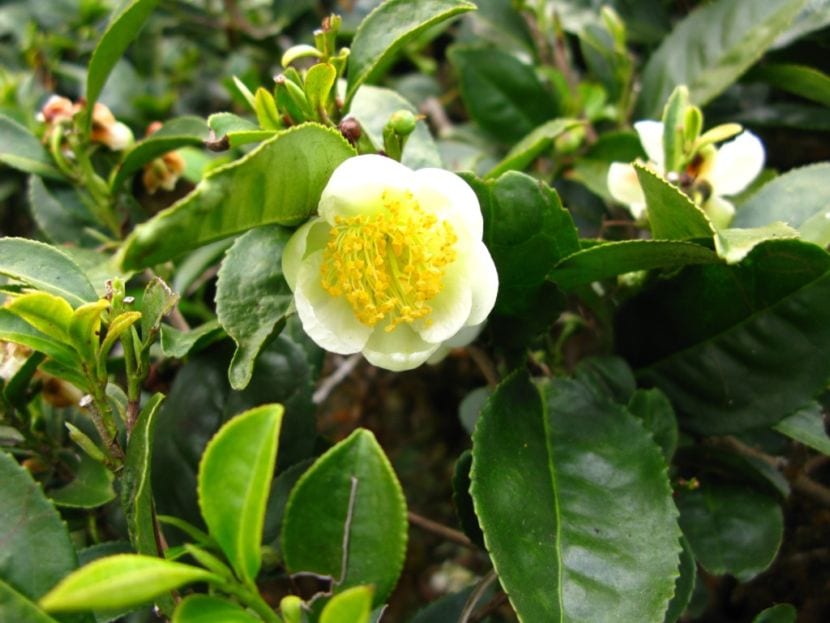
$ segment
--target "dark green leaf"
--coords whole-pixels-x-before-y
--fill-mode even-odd
[[[95,225],[75,188],[57,184],[46,184],[37,174],[29,177],[29,202],[33,216],[39,228],[50,241],[57,243],[86,244],[98,244],[99,240],[89,233],[95,230]]]
[[[196,594],[189,596],[179,603],[173,615],[172,623],[225,623],[261,623],[261,619],[248,612],[238,605],[225,599],[213,596]]]
[[[338,131],[315,124],[305,124],[280,133],[237,161],[209,172],[192,193],[135,229],[120,250],[120,260],[125,268],[138,268],[168,260],[205,243],[266,224],[297,225],[314,212],[323,189],[335,168],[355,152]]]
[[[281,539],[286,566],[290,573],[310,572],[335,578],[337,591],[364,584],[375,585],[374,605],[382,604],[393,588],[402,569],[407,538],[406,504],[397,479],[386,457],[370,431],[359,429],[321,456],[299,481],[292,492],[286,508]]]
[[[761,81],[788,92],[811,100],[825,106],[830,106],[830,76],[819,70],[809,66],[784,63],[773,63],[760,66],[749,73],[746,79]]]
[[[74,307],[99,299],[96,293],[85,274],[72,259],[56,248],[27,238],[0,238],[0,274],[38,289],[63,297]]]
[[[723,484],[704,484],[696,491],[681,491],[676,498],[680,514],[680,525],[698,562],[709,572],[716,575],[730,574],[746,582],[768,567],[772,562],[779,548],[783,534],[783,520],[781,508],[774,499],[746,488]]]
[[[824,355],[830,347],[830,308],[827,304],[830,288],[830,258],[822,249],[806,243],[785,240],[762,243],[740,264],[732,266],[714,265],[686,267],[676,278],[657,283],[621,307],[615,333],[620,350],[638,371],[641,381],[661,388],[672,401],[684,426],[696,431],[709,434],[732,432],[771,425],[810,400],[830,376],[830,363]]]
[[[830,438],[825,430],[823,410],[818,403],[814,402],[800,409],[793,414],[783,419],[774,426],[775,430],[826,455],[830,456]]]
[[[604,243],[581,250],[566,257],[557,264],[549,274],[549,279],[566,291],[598,281],[630,272],[663,268],[672,269],[691,264],[704,264],[719,262],[717,255],[707,248],[691,242],[664,240],[641,240],[637,239]]]
[[[753,623],[796,623],[798,613],[795,607],[789,604],[779,604],[761,612],[753,621]]]
[[[553,141],[566,132],[581,125],[581,121],[573,119],[553,119],[534,129],[511,148],[507,155],[486,174],[484,178],[495,178],[510,170],[516,170],[521,171],[528,167],[535,159],[551,147]]]
[[[667,463],[670,463],[678,442],[678,427],[676,417],[671,403],[661,390],[655,388],[647,390],[640,389],[635,392],[627,406],[629,412],[637,417],[642,421],[644,426],[651,434],[654,440],[660,447]]]
[[[346,100],[346,110],[359,86],[373,78],[376,71],[407,43],[429,28],[455,16],[476,9],[475,5],[465,0],[422,0],[417,3],[413,3],[406,0],[387,0],[363,19],[351,43],[348,65],[348,86]]]
[[[492,47],[453,46],[449,52],[449,58],[459,76],[459,85],[466,108],[473,120],[496,139],[506,144],[515,144],[543,123],[558,116],[558,105],[555,99],[539,80],[533,67],[520,61],[512,55]]]
[[[739,0],[720,0],[699,7],[679,23],[650,58],[643,72],[641,95],[637,103],[635,118],[658,118],[665,102],[676,85],[688,85],[692,102],[698,105],[706,104],[730,85],[753,64],[788,26],[807,0],[771,0],[760,5]]]
[[[640,164],[634,164],[646,200],[653,238],[669,240],[710,239],[715,235],[712,226],[703,211],[691,201],[687,195],[658,175],[652,170]]]
[[[229,380],[234,389],[244,389],[251,379],[255,360],[267,339],[273,334],[278,323],[283,320],[293,299],[293,295],[282,273],[282,251],[291,234],[289,230],[277,225],[254,229],[239,237],[227,253],[220,268],[216,289],[216,311],[219,322],[237,346],[228,371]]]
[[[623,359],[615,356],[593,356],[586,358],[579,362],[573,372],[574,379],[583,384],[590,387],[599,394],[619,404],[626,404],[631,400],[636,388],[636,382],[632,370]]]
[[[425,608],[417,613],[410,623],[446,623],[450,621],[458,621],[463,612],[466,603],[470,595],[472,588],[468,588],[460,592],[444,596],[431,603]]]
[[[49,492],[50,499],[58,506],[72,508],[92,509],[107,503],[117,497],[113,488],[114,474],[102,464],[84,454],[82,456],[73,480],[63,487]]]
[[[274,404],[252,409],[235,417],[222,427],[207,445],[200,464],[198,480],[199,503],[210,534],[219,544],[239,577],[247,583],[256,579],[261,563],[261,545],[266,505],[276,461],[279,432],[283,414],[283,406]]]
[[[0,579],[0,620],[12,623],[58,623],[57,621],[38,608],[37,605],[15,590],[11,586]]]
[[[675,585],[679,547],[679,532],[665,464],[658,448],[636,420],[623,409],[578,382],[561,379],[537,388],[522,373],[515,373],[502,383],[485,407],[474,435],[472,481],[472,495],[489,551],[500,580],[522,621],[599,621],[612,619],[622,621],[661,621]]]
[[[55,166],[51,156],[36,137],[20,124],[5,115],[0,114],[0,162],[6,165],[27,173],[31,173],[40,176],[59,179],[64,177]]]
[[[484,549],[483,535],[476,516],[470,491],[471,480],[470,475],[470,470],[472,463],[472,451],[466,450],[459,458],[456,463],[452,480],[453,490],[453,501],[459,522],[464,532],[471,541]]]
[[[670,602],[665,615],[664,623],[676,623],[684,613],[692,598],[695,587],[697,575],[697,564],[688,542],[685,537],[681,537],[680,574],[676,582],[674,595]]]

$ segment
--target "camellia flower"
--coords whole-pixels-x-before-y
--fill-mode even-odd
[[[727,227],[735,212],[734,204],[723,198],[741,193],[757,176],[763,167],[765,156],[763,145],[755,135],[748,131],[743,131],[734,139],[722,145],[719,149],[710,144],[703,146],[681,172],[666,172],[664,166],[663,137],[663,123],[656,121],[641,121],[633,124],[652,167],[685,192],[705,211],[714,225],[718,227]],[[635,219],[640,220],[645,214],[646,202],[634,167],[630,164],[614,162],[609,169],[607,180],[609,191],[614,199],[626,205]]]
[[[114,151],[121,151],[132,145],[135,137],[129,127],[122,122],[118,122],[109,108],[97,101],[93,108],[92,125],[90,136],[90,141],[100,143],[105,145]],[[73,102],[67,98],[61,96],[53,95],[46,102],[37,116],[38,120],[47,123],[47,129],[45,135],[47,139],[58,124],[71,122],[72,118],[86,105],[82,102]]]
[[[470,187],[457,175],[437,168],[413,171],[394,160],[380,155],[362,155],[345,160],[333,173],[319,201],[319,216],[298,229],[288,242],[283,253],[283,272],[294,294],[298,315],[307,334],[322,348],[340,354],[362,353],[370,363],[391,370],[408,370],[426,362],[446,341],[454,345],[457,334],[476,336],[470,328],[483,323],[494,305],[498,287],[497,270],[482,240],[483,223],[478,201]]]
[[[171,192],[184,171],[186,164],[183,157],[176,151],[170,151],[144,165],[142,181],[149,194],[154,194],[160,188]],[[149,137],[164,126],[161,122],[156,121],[149,125],[145,135]]]

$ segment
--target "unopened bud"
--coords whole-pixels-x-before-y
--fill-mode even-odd
[[[418,117],[410,111],[406,110],[399,110],[391,115],[389,119],[389,124],[396,134],[403,136],[406,136],[410,134],[415,130],[418,119]]]

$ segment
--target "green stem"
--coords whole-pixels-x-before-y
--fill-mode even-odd
[[[267,623],[284,623],[282,619],[261,596],[255,587],[251,588],[235,583],[228,583],[219,584],[219,588],[225,592],[236,597],[242,603],[253,610]]]

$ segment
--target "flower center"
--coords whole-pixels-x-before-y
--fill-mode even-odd
[[[384,320],[389,321],[385,329],[389,333],[400,324],[428,318],[432,310],[429,302],[442,290],[445,267],[455,260],[457,236],[450,224],[423,210],[411,193],[393,193],[385,190],[382,197],[383,209],[373,214],[336,218],[335,226],[331,228],[321,267],[321,285],[333,297],[345,297],[359,321],[372,327]]]

